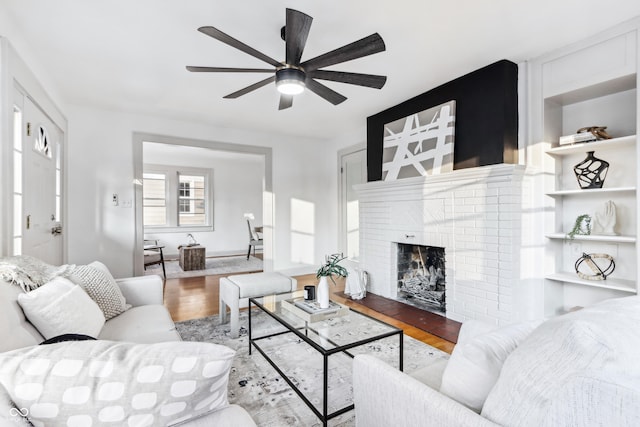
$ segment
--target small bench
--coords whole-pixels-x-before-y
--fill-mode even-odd
[[[221,323],[225,323],[227,314],[227,305],[230,310],[230,317],[231,337],[236,339],[239,335],[239,316],[240,300],[243,299],[289,292],[293,291],[297,289],[297,280],[277,272],[265,272],[241,275],[235,275],[220,279],[219,302],[219,314]]]

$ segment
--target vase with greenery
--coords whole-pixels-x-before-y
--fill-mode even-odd
[[[346,258],[343,254],[339,253],[325,256],[325,263],[318,269],[316,277],[320,280],[318,285],[316,298],[321,308],[329,308],[329,291],[327,277],[335,284],[336,284],[334,276],[347,277],[348,273],[345,267],[339,265],[340,262]]]

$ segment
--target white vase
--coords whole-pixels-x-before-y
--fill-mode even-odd
[[[328,281],[326,276],[321,276],[319,282],[317,286],[316,298],[321,308],[329,308],[329,288]]]

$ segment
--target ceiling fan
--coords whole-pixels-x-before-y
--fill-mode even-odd
[[[347,45],[303,62],[301,60],[313,18],[301,12],[291,9],[286,9],[286,24],[280,33],[286,44],[286,58],[284,62],[277,61],[217,29],[210,26],[200,27],[198,31],[263,61],[275,68],[235,68],[187,66],[187,70],[194,72],[270,73],[274,75],[223,97],[229,99],[234,99],[274,82],[280,94],[279,110],[292,107],[294,95],[301,93],[306,88],[335,105],[339,104],[347,98],[317,81],[317,79],[344,83],[381,89],[386,81],[386,76],[325,70],[319,69],[385,51],[385,45],[380,35],[376,33]]]

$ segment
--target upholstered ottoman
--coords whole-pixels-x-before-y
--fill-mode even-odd
[[[257,273],[241,275],[235,275],[220,279],[219,302],[219,314],[221,323],[225,323],[227,314],[226,307],[230,307],[230,317],[231,337],[236,338],[239,334],[239,316],[240,300],[243,299],[281,293],[290,292],[297,289],[297,280],[277,272],[265,272],[263,273]]]

